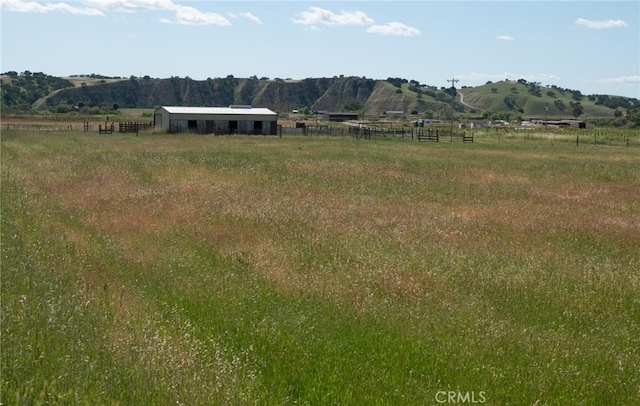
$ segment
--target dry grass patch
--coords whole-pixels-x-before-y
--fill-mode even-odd
[[[609,183],[598,183],[594,182],[589,184],[551,185],[544,187],[538,186],[531,191],[535,199],[532,203],[532,211],[546,213],[547,221],[539,225],[549,230],[559,229],[570,230],[581,230],[599,235],[618,236],[626,239],[635,236],[640,235],[640,219],[637,212],[640,203],[635,186],[631,184]]]
[[[518,172],[508,172],[503,169],[500,171],[483,168],[475,168],[467,172],[461,173],[454,173],[455,181],[464,184],[474,185],[481,184],[494,184],[503,185],[526,186],[531,185],[532,181],[529,176]]]

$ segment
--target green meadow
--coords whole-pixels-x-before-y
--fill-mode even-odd
[[[1,404],[159,405],[264,404],[420,405],[462,403],[501,405],[631,405],[640,400],[640,151],[634,138],[632,145],[575,144],[575,138],[527,140],[520,136],[479,136],[473,144],[385,138],[358,141],[349,137],[226,137],[162,134],[101,136],[81,132],[43,133],[3,131],[1,143],[2,284],[1,289]]]

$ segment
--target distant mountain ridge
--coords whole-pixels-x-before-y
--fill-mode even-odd
[[[269,108],[275,111],[289,111],[306,107],[317,111],[357,111],[371,116],[389,111],[445,117],[450,113],[452,88],[438,88],[399,78],[377,80],[361,77],[310,78],[299,80],[244,78],[227,77],[202,80],[174,77],[166,79],[156,79],[148,77],[110,78],[94,75],[84,77],[58,78],[39,73],[23,73],[9,72],[2,75],[2,110],[56,109],[62,106],[117,106],[121,108],[153,108],[163,105],[196,106],[225,106],[235,104],[243,104]],[[546,86],[521,79],[517,81],[488,82],[481,86],[454,89],[454,108],[458,114],[480,115],[489,112],[501,112],[506,115],[537,116],[572,116],[611,117],[622,112],[640,107],[639,99],[606,95],[583,95],[580,91]]]

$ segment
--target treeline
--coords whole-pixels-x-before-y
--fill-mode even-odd
[[[1,94],[1,106],[2,110],[12,110],[29,111],[34,103],[41,98],[46,96],[53,91],[66,88],[73,87],[73,85],[69,80],[57,77],[47,75],[41,72],[33,72],[27,71],[20,73],[14,71],[10,71],[2,74],[8,78],[2,81]]]
[[[612,109],[629,109],[634,108],[634,104],[631,99],[617,96],[599,95],[590,95],[589,100],[595,101],[595,105],[603,105]]]
[[[78,74],[70,75],[70,77],[75,78],[81,78],[100,79],[125,79],[121,77],[112,77],[99,74],[92,73],[90,74]]]

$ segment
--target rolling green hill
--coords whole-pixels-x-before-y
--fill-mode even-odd
[[[574,108],[582,108],[582,115],[590,117],[611,117],[617,109],[622,111],[640,106],[638,99],[604,95],[584,95],[579,91],[555,87],[544,87],[534,83],[528,83],[523,80],[517,81],[505,81],[494,83],[489,83],[477,87],[460,89],[466,110],[471,110],[470,105],[480,112],[493,111],[508,111],[525,116],[550,117],[572,117]]]
[[[110,78],[98,75],[68,78],[58,78],[42,74],[8,72],[2,75],[2,111],[23,110],[69,112],[75,109],[152,108],[162,105],[207,106],[224,106],[234,104],[249,104],[283,112],[307,107],[311,110],[330,111],[363,111],[368,115],[379,115],[391,110],[425,117],[449,118],[451,103],[450,89],[438,88],[399,78],[377,80],[360,77],[309,78],[301,80],[243,78],[227,77],[202,80],[174,77],[166,79],[156,79],[148,77]],[[521,79],[517,81],[489,82],[483,86],[458,88],[454,103],[457,117],[488,117],[499,114],[515,117],[531,117],[566,118],[578,116],[585,118],[610,118],[640,107],[639,99],[605,95],[584,95],[579,91],[554,86],[548,87]]]

